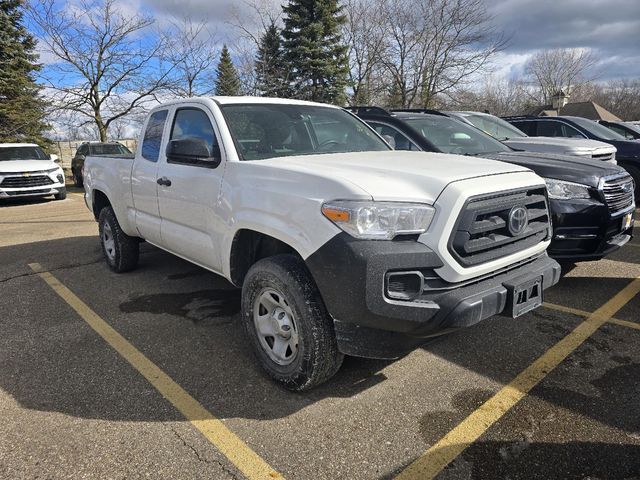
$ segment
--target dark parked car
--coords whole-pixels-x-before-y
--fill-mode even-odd
[[[605,126],[611,130],[619,134],[629,140],[640,140],[640,127],[632,123],[619,121],[612,121],[598,120],[600,124]]]
[[[570,156],[545,153],[515,151],[489,135],[472,126],[437,112],[426,113],[397,111],[391,112],[375,107],[362,107],[354,111],[397,149],[470,155],[513,163],[529,168],[546,180],[549,194],[549,204],[553,219],[554,237],[547,251],[551,257],[566,262],[597,260],[616,250],[629,241],[632,235],[634,203],[632,178],[622,168],[609,163]],[[487,218],[492,222],[505,222],[500,218]]]
[[[536,117],[527,116],[523,117],[503,117],[508,121],[530,136],[557,136],[583,138],[587,138],[608,143],[616,147],[617,151],[616,157],[617,163],[630,173],[635,182],[635,192],[636,200],[640,199],[640,142],[629,140],[599,123],[585,118],[569,116],[551,117]]]
[[[131,155],[133,153],[125,146],[116,142],[86,142],[79,146],[72,160],[71,169],[76,186],[83,187],[82,167],[83,167],[85,158],[90,155],[95,156]]]

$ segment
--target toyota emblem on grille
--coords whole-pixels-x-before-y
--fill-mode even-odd
[[[528,214],[527,209],[523,206],[514,206],[510,211],[508,217],[508,229],[512,236],[516,236],[521,234],[526,228],[528,224]]]

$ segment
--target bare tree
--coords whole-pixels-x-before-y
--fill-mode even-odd
[[[342,29],[342,38],[348,48],[349,70],[349,82],[352,90],[349,100],[350,105],[367,104],[372,102],[384,87],[384,83],[381,78],[382,58],[385,48],[387,25],[383,19],[384,12],[383,3],[379,0],[345,0],[343,4],[343,11],[347,19]]]
[[[595,57],[590,50],[577,48],[542,50],[534,55],[527,63],[525,68],[532,84],[539,88],[541,101],[545,104],[551,103],[552,96],[563,89],[568,95],[580,87],[596,78],[593,69],[597,61]]]
[[[164,69],[158,59],[163,50],[163,41],[151,32],[152,19],[141,15],[124,13],[116,5],[116,0],[81,0],[72,7],[62,6],[54,0],[33,0],[29,13],[38,30],[38,37],[47,45],[48,49],[59,61],[47,67],[45,77],[54,93],[54,98],[57,108],[73,112],[86,122],[95,124],[101,141],[106,141],[109,125],[120,118],[140,110],[168,85],[170,69]]]
[[[480,71],[489,65],[492,56],[506,46],[507,39],[492,26],[493,18],[488,14],[483,0],[385,0],[384,18],[390,28],[383,62],[393,81],[391,102],[406,107],[417,105],[427,107],[432,105],[437,95],[458,88]]]
[[[245,94],[258,95],[257,80],[255,68],[255,62],[256,54],[260,45],[260,40],[270,25],[281,27],[282,21],[282,13],[281,2],[277,0],[243,0],[233,4],[230,9],[228,24],[238,31],[239,35],[229,43],[230,47],[234,54],[235,64],[242,86],[242,90]]]
[[[214,89],[215,67],[218,55],[216,36],[209,30],[205,21],[198,22],[189,17],[174,19],[164,33],[164,39],[165,45],[164,56],[167,62],[174,67],[172,75],[173,81],[170,86],[171,93],[180,97],[189,97],[210,94]]]

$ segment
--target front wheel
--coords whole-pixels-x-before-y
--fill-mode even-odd
[[[314,281],[303,262],[295,255],[277,255],[259,261],[251,267],[244,281],[242,291],[242,317],[245,330],[260,364],[270,377],[289,390],[304,391],[320,384],[332,377],[341,367],[343,356],[338,350],[332,319],[327,312]]]
[[[54,194],[54,199],[57,200],[62,200],[66,199],[67,195],[67,193],[66,188],[59,188],[57,194]]]
[[[128,236],[123,232],[111,207],[104,207],[100,212],[98,220],[99,226],[99,232],[103,253],[108,265],[114,272],[121,273],[133,270],[137,265],[139,257],[139,240],[135,237]]]

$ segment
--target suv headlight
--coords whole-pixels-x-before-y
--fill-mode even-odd
[[[575,199],[590,198],[589,187],[585,185],[553,179],[545,178],[546,185],[548,190],[549,198],[558,199]]]
[[[322,209],[323,215],[344,231],[356,238],[365,239],[389,240],[399,235],[408,234],[421,234],[427,230],[435,213],[435,209],[429,205],[410,203],[363,201],[334,201],[323,204]]]

